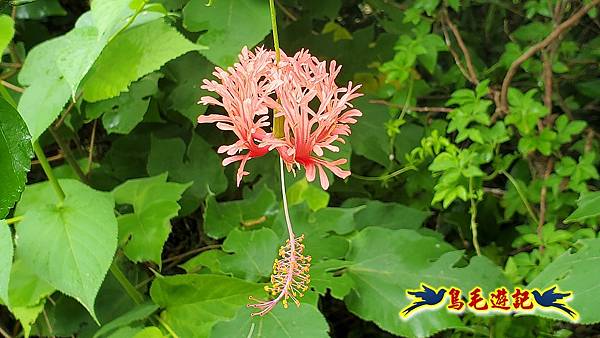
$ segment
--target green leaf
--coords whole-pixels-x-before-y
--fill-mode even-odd
[[[151,98],[158,92],[158,81],[163,75],[159,73],[151,73],[131,85],[129,91],[123,93],[117,97],[90,104],[86,106],[86,118],[93,119],[103,115],[102,121],[105,129],[110,133],[128,134],[143,120],[144,116],[148,110]]]
[[[213,93],[200,88],[201,84],[201,79],[208,79],[215,67],[205,58],[197,53],[188,53],[170,62],[165,66],[167,74],[171,76],[176,84],[169,93],[167,99],[169,108],[177,111],[189,119],[191,123],[196,124],[198,116],[204,113],[208,106],[197,103],[202,96],[209,95]]]
[[[0,184],[0,218],[5,217],[10,209],[18,199],[25,186],[28,171],[30,167],[32,152],[31,140],[28,132],[27,127],[17,111],[6,101],[0,97],[0,154],[0,172],[2,172],[2,177]]]
[[[14,27],[14,22],[11,17],[3,13],[0,17],[0,54],[4,51],[13,37],[15,32]]]
[[[10,307],[9,290],[9,286],[10,276],[13,258],[13,250],[14,252],[12,234],[9,226],[4,220],[0,220],[0,301]]]
[[[263,186],[254,192],[253,196],[240,200],[217,203],[214,196],[208,196],[206,200],[206,208],[204,214],[204,229],[207,235],[216,239],[222,238],[228,235],[230,231],[243,225],[250,226],[258,225],[267,226],[272,223],[274,218],[272,210],[276,208],[276,202],[274,193],[268,188]]]
[[[20,19],[24,19],[35,20],[43,18],[50,16],[63,16],[68,14],[65,10],[60,4],[58,0],[37,0],[35,1],[27,2],[19,4],[16,8],[16,18]]]
[[[245,231],[234,229],[230,232],[223,244],[223,251],[227,252],[232,254],[224,256],[219,259],[221,268],[225,272],[229,272],[238,277],[257,282],[260,277],[266,277],[270,275],[272,270],[273,262],[276,256],[279,245],[279,239],[275,233],[270,228],[262,228],[257,230]]]
[[[132,337],[134,338],[157,338],[170,337],[168,336],[164,336],[159,328],[153,326],[151,327],[147,327],[136,333],[136,335]]]
[[[27,87],[20,99],[18,105],[18,110],[26,124],[33,140],[37,140],[38,138],[54,120],[58,115],[69,98],[71,93],[69,86],[55,64],[63,43],[60,37],[43,42],[32,49],[28,55],[19,74],[18,79],[21,84]]]
[[[594,324],[600,322],[600,309],[597,300],[600,295],[600,290],[595,279],[589,277],[598,275],[600,271],[597,261],[600,257],[600,239],[583,239],[578,242],[579,245],[577,251],[570,250],[558,257],[533,279],[527,287],[528,289],[537,288],[543,290],[553,285],[558,285],[558,289],[562,291],[573,291],[573,296],[572,300],[568,302],[569,306],[579,313],[578,323],[583,324]],[[567,320],[567,318],[559,313],[551,312],[536,311],[535,315],[547,318],[562,320]]]
[[[265,293],[261,285],[226,276],[204,274],[206,275],[178,275],[166,277],[159,277],[153,282],[150,292],[152,299],[158,304],[165,309],[161,315],[163,319],[170,325],[178,336],[187,338],[208,337],[213,326],[218,322],[233,319],[240,308],[245,306],[249,296]]]
[[[26,337],[28,337],[32,326],[39,314],[44,310],[45,298],[54,292],[55,288],[41,279],[33,272],[32,272],[22,260],[16,259],[12,266],[10,277],[9,287],[10,311],[21,324],[23,328]]]
[[[50,182],[46,182],[28,186],[23,195],[20,211],[24,211],[24,219],[19,224],[16,230],[17,239],[16,255],[37,275],[62,292],[78,300],[95,319],[94,305],[96,296],[110,265],[117,246],[117,223],[114,213],[114,201],[110,194],[97,191],[78,181],[72,180],[59,180],[66,195],[65,201],[59,203],[56,196],[52,194]],[[41,246],[41,238],[45,242]]]
[[[94,334],[94,338],[102,337],[108,334],[112,331],[119,328],[133,323],[138,321],[145,320],[149,316],[155,312],[159,308],[157,305],[150,303],[146,303],[137,306],[123,315],[102,326],[103,327]]]
[[[185,262],[179,266],[188,273],[196,273],[201,271],[204,266],[212,273],[219,274],[224,274],[220,266],[221,264],[221,258],[227,255],[226,253],[219,249],[212,249],[201,253]]]
[[[349,310],[365,320],[372,320],[381,328],[398,335],[407,336],[429,336],[443,329],[460,327],[464,325],[457,316],[442,309],[432,312],[419,313],[404,321],[398,313],[411,302],[405,295],[405,290],[417,288],[421,282],[437,287],[457,287],[463,290],[469,290],[476,285],[488,292],[499,286],[510,286],[500,269],[485,257],[477,256],[472,258],[469,265],[462,267],[455,267],[463,255],[463,251],[456,251],[448,244],[436,238],[424,236],[413,230],[393,230],[377,227],[370,227],[364,229],[353,238],[350,250],[346,259],[352,263],[345,270],[355,283],[353,290],[344,300]]]
[[[423,223],[432,213],[423,211],[400,204],[396,203],[386,203],[374,200],[364,201],[364,207],[355,214],[355,220],[357,229],[362,229],[371,226],[377,226],[395,229],[416,229],[421,227]]]
[[[268,2],[251,0],[226,0],[214,1],[210,6],[206,6],[206,0],[191,0],[183,10],[183,23],[187,30],[194,32],[207,31],[199,37],[198,43],[209,46],[207,50],[201,51],[210,61],[222,67],[231,66],[244,46],[250,48],[258,43],[269,33],[271,26]]]
[[[362,97],[352,101],[356,108],[360,110],[363,114],[358,120],[357,124],[352,127],[352,133],[349,139],[352,146],[353,152],[375,162],[379,163],[383,166],[387,166],[390,162],[389,153],[387,146],[389,143],[389,139],[386,133],[385,125],[389,118],[387,108],[383,105],[378,105],[369,103],[369,98]]]
[[[178,182],[193,182],[190,188],[184,195],[182,201],[182,214],[188,214],[197,209],[201,202],[209,193],[219,194],[225,191],[227,187],[227,180],[220,158],[206,141],[194,133],[188,147],[181,138],[173,138],[161,139],[151,135],[151,149],[148,159],[147,168],[149,175],[155,175],[167,171],[171,180]]]
[[[341,300],[350,293],[351,289],[355,287],[353,279],[347,274],[340,274],[339,272],[343,269],[352,264],[351,262],[333,259],[318,262],[310,267],[311,283],[311,287],[315,289],[320,295],[326,295],[327,290],[329,289],[332,297]]]
[[[327,207],[329,200],[329,194],[319,187],[314,184],[310,184],[304,179],[300,179],[287,189],[288,204],[293,205],[306,202],[311,209],[315,211],[319,209]]]
[[[193,50],[198,50],[200,46],[193,44],[182,36],[176,29],[165,23],[161,18],[129,29],[115,37],[103,51],[87,76],[83,89],[85,100],[93,102],[114,97],[127,90],[130,83],[135,81],[145,75],[157,70],[168,61]]]
[[[591,217],[596,217],[600,215],[600,192],[586,192],[581,195],[577,201],[577,209],[566,218],[564,222],[581,222]]]
[[[190,185],[167,182],[167,174],[152,177],[129,180],[115,188],[112,193],[117,204],[128,204],[133,206],[133,213],[122,214],[118,217],[119,229],[119,240],[124,246],[124,251],[128,258],[135,262],[152,261],[160,266],[163,246],[171,230],[170,220],[178,215],[180,207],[177,202],[183,193]]]
[[[279,306],[264,316],[251,317],[252,309],[242,308],[232,320],[215,325],[211,333],[210,337],[214,338],[225,337],[242,337],[265,338],[281,337],[282,338],[328,338],[329,325],[323,315],[314,305],[304,303],[299,306],[301,307],[291,306],[287,309]]]

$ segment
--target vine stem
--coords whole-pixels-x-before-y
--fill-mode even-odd
[[[17,223],[23,220],[24,218],[24,216],[14,216],[16,217],[10,218],[5,220],[6,224],[8,224],[8,225]]]
[[[143,302],[143,296],[139,292],[127,278],[120,268],[118,266],[116,262],[113,262],[110,267],[111,273],[123,288],[130,298],[138,305]]]
[[[379,176],[364,176],[354,173],[350,174],[354,177],[361,180],[368,181],[381,181],[389,179],[411,170],[417,170],[417,169],[414,165],[410,164],[395,171],[391,173]]]
[[[472,237],[473,245],[478,256],[481,256],[481,252],[478,240],[477,224],[476,220],[477,214],[477,203],[475,199],[473,188],[473,177],[469,177],[469,186],[470,204],[471,224]]]
[[[507,172],[503,170],[502,169],[501,173],[508,178],[508,179],[515,188],[518,194],[526,208],[531,219],[538,225],[539,221],[534,212],[531,206],[528,202],[524,193],[519,186],[517,181],[514,178],[514,177]]]
[[[278,32],[277,28],[276,13],[275,7],[274,0],[269,0],[270,13],[273,37],[273,40],[275,52],[276,64],[278,64],[280,60],[281,54],[279,44]],[[273,111],[273,135],[277,138],[284,138],[284,116],[275,116],[275,111]]]
[[[53,171],[43,150],[40,145],[38,140],[33,141],[33,149],[35,154],[38,159],[43,170],[51,184],[57,196],[61,203],[65,198],[65,194],[59,182],[54,175]]]

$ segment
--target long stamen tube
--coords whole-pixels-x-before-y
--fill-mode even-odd
[[[283,161],[280,157],[280,165],[281,187],[285,219],[289,237],[286,241],[285,245],[280,247],[279,252],[279,258],[275,260],[271,277],[271,285],[265,286],[265,290],[274,298],[265,302],[251,297],[249,299],[256,302],[246,306],[260,310],[252,314],[254,316],[263,316],[270,311],[281,301],[284,307],[287,308],[290,298],[298,307],[300,304],[298,298],[302,297],[308,289],[310,281],[310,277],[309,273],[311,260],[311,256],[304,256],[304,246],[302,243],[304,236],[295,237],[292,226],[287,202],[285,184],[285,174]]]

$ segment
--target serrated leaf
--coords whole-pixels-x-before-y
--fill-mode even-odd
[[[14,29],[14,22],[11,17],[3,13],[0,17],[0,54],[5,50],[9,43],[12,39],[14,35],[15,30]]]
[[[226,236],[234,229],[241,226],[267,226],[273,223],[273,210],[277,206],[274,193],[268,188],[263,186],[257,189],[252,196],[242,200],[237,200],[220,203],[219,204],[213,196],[208,196],[206,200],[206,208],[204,214],[204,229],[207,235],[216,239],[222,238]]]
[[[72,180],[59,180],[66,196],[65,200],[60,203],[55,195],[49,194],[52,188],[49,182],[40,183],[26,188],[23,200],[28,201],[24,208],[24,218],[17,228],[16,254],[33,272],[62,292],[78,300],[95,319],[94,305],[96,296],[110,265],[117,246],[117,223],[114,214],[114,201],[110,194],[97,191],[78,181]],[[40,238],[45,238],[45,245],[40,245]],[[31,203],[31,199],[37,199],[36,203]],[[39,195],[31,198],[25,195]]]
[[[206,141],[194,133],[188,147],[181,138],[173,138],[161,139],[152,135],[150,153],[148,159],[147,168],[149,175],[154,175],[168,171],[170,179],[180,183],[191,182],[191,186],[182,199],[182,214],[189,214],[198,208],[201,202],[209,193],[219,194],[227,190],[227,180],[219,157]]]
[[[251,48],[262,40],[269,32],[271,28],[268,2],[252,0],[226,0],[214,1],[210,6],[206,6],[206,0],[191,0],[183,10],[183,24],[190,32],[208,31],[199,37],[198,43],[209,47],[209,49],[200,52],[213,63],[222,67],[231,66],[244,46]]]
[[[345,299],[348,309],[363,319],[373,321],[380,327],[394,334],[413,337],[429,336],[443,329],[464,327],[457,316],[442,309],[413,315],[409,320],[403,320],[399,315],[400,310],[411,302],[405,295],[405,290],[415,288],[422,282],[437,287],[447,287],[454,286],[464,290],[469,290],[476,285],[488,292],[499,286],[511,287],[500,269],[485,257],[479,256],[472,258],[469,265],[464,267],[454,267],[462,258],[464,252],[454,250],[450,245],[436,238],[425,236],[413,230],[393,230],[377,227],[367,227],[354,237],[346,260],[353,262],[345,270],[356,284],[353,290]]]
[[[4,220],[0,220],[0,301],[10,307],[9,290],[9,284],[14,250],[13,245],[12,234],[8,224]]]
[[[0,179],[0,218],[5,217],[10,209],[19,198],[24,188],[31,161],[32,152],[31,139],[25,123],[22,119],[17,111],[6,101],[0,97],[0,155],[0,172],[2,172],[2,179]]]
[[[581,195],[577,202],[577,209],[570,215],[565,219],[565,222],[579,222],[583,221],[588,218],[592,217],[596,217],[600,215],[600,192],[588,192]]]
[[[23,261],[16,259],[12,266],[9,285],[10,311],[21,324],[26,338],[28,337],[32,326],[39,314],[44,310],[45,298],[54,292],[55,288],[41,279],[29,269]]]
[[[265,277],[270,275],[272,270],[273,262],[276,256],[279,245],[279,239],[275,233],[270,228],[262,228],[257,230],[245,231],[234,229],[230,232],[223,244],[222,250],[231,254],[224,256],[219,259],[221,268],[225,272],[233,273],[234,276],[252,281],[257,281],[261,277]]]
[[[197,103],[202,96],[210,95],[212,93],[200,88],[202,79],[209,78],[215,66],[209,62],[206,58],[196,53],[188,53],[170,62],[165,66],[168,74],[172,76],[176,84],[169,93],[167,100],[169,108],[174,109],[189,119],[191,123],[196,124],[198,116],[204,113],[208,106]]]
[[[159,73],[153,73],[144,77],[131,85],[128,92],[122,93],[117,97],[90,104],[86,106],[86,117],[89,119],[94,119],[102,116],[103,127],[110,133],[128,134],[142,121],[149,107],[151,97],[158,92],[158,81],[163,75]]]
[[[159,308],[156,304],[149,303],[145,303],[137,306],[123,315],[107,323],[99,330],[94,334],[94,338],[101,337],[105,336],[115,329],[131,324],[137,321],[144,320],[153,313]]]
[[[180,207],[177,202],[183,193],[190,185],[167,182],[167,174],[152,177],[129,180],[115,188],[112,193],[117,204],[128,204],[133,206],[133,212],[118,216],[119,230],[119,240],[124,246],[124,251],[128,258],[135,262],[152,261],[160,266],[163,246],[171,230],[170,220],[177,215]]]
[[[239,309],[245,306],[248,301],[248,297],[263,292],[262,285],[248,282],[235,278],[219,275],[195,275],[191,274],[165,277],[159,277],[153,282],[150,292],[152,299],[158,304],[165,309],[161,315],[163,319],[169,324],[178,336],[189,338],[199,338],[208,337],[212,328],[216,323],[234,318]]]
[[[168,61],[193,50],[197,50],[201,48],[184,38],[176,29],[165,23],[161,18],[129,29],[115,37],[105,48],[88,74],[83,88],[85,100],[93,102],[114,97],[126,90],[130,83],[137,80],[143,76],[158,69]]]
[[[232,320],[215,325],[211,333],[210,337],[214,338],[227,337],[238,337],[271,338],[277,337],[288,338],[328,338],[329,325],[323,315],[314,305],[303,303],[300,307],[292,306],[287,309],[281,307],[277,307],[263,317],[258,316],[256,317],[251,317],[252,309],[242,308]]]
[[[589,277],[600,275],[600,270],[599,266],[596,262],[600,259],[600,239],[584,239],[579,242],[580,246],[576,252],[571,250],[566,252],[557,258],[535,277],[527,287],[528,289],[537,288],[543,290],[553,285],[557,285],[561,291],[573,291],[573,299],[567,304],[579,313],[578,323],[585,324],[592,324],[600,322],[600,311],[597,300],[600,296],[600,290],[596,279]],[[535,315],[547,318],[562,320],[567,320],[567,318],[559,313],[542,311],[536,310]]]

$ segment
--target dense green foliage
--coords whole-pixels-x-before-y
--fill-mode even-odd
[[[209,125],[197,125],[196,118],[208,110],[195,102],[209,93],[199,87],[216,66],[230,67],[243,47],[272,46],[269,0],[92,0],[18,0],[0,3],[0,80],[0,334],[10,336],[147,337],[389,337],[393,336],[496,337],[589,336],[600,333],[600,278],[598,224],[600,213],[598,120],[594,117],[600,109],[600,22],[597,17],[599,1],[536,0],[511,1],[275,0],[281,48],[290,55],[305,47],[318,57],[344,65],[338,83],[361,83],[364,96],[354,101],[363,114],[340,151],[353,175],[344,180],[336,179],[328,191],[304,179],[304,172],[288,177],[288,198],[296,233],[305,235],[306,253],[312,256],[311,285],[299,308],[278,306],[264,317],[250,317],[248,296],[263,298],[277,251],[286,238],[275,155],[249,161],[242,187],[235,187],[235,165],[223,167],[216,147],[231,143],[231,136]],[[530,315],[456,315],[443,310],[421,313],[402,321],[398,312],[411,302],[404,293],[423,282],[436,286],[481,287],[486,294],[501,286],[545,289],[552,284],[575,293],[570,305],[581,314],[577,323],[553,312],[537,311]]]

